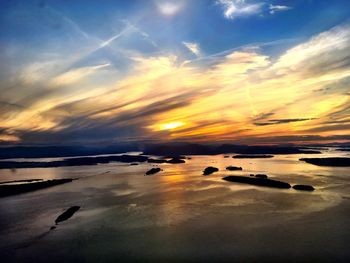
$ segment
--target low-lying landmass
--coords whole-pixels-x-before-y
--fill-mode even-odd
[[[265,174],[256,174],[255,177],[257,178],[261,178],[266,179],[269,177]]]
[[[158,168],[152,168],[145,173],[145,175],[151,175],[159,172],[163,170],[162,169],[157,167]]]
[[[227,169],[226,170],[232,171],[243,170],[242,167],[230,166],[229,166],[225,168]]]
[[[248,158],[246,159],[255,158],[272,158],[275,156],[271,155],[267,155],[253,154],[239,154],[241,155],[236,155],[231,158],[241,159]]]
[[[65,221],[72,217],[80,208],[80,206],[73,206],[69,208],[61,214],[56,218],[55,223],[56,225],[61,222]]]
[[[54,186],[71,182],[76,179],[69,178],[67,179],[56,179],[44,181],[37,181],[29,183],[17,184],[1,184],[0,187],[0,197],[14,195],[28,192],[42,189]]]
[[[117,162],[128,163],[141,162],[145,162],[149,159],[147,156],[137,155],[122,155],[118,156],[107,156],[89,157],[67,158],[62,160],[43,162],[40,161],[38,162],[31,161],[31,162],[4,161],[0,161],[0,169],[10,169],[17,168],[15,169],[24,168],[42,168],[55,167],[74,166],[91,165],[95,165],[104,163]]]
[[[307,185],[295,185],[294,184],[293,189],[297,190],[306,191],[313,191],[315,190],[313,186]]]
[[[142,155],[122,155],[116,156],[107,156],[87,157],[67,158],[62,160],[50,161],[46,162],[38,161],[27,161],[23,162],[19,161],[0,161],[0,169],[9,169],[32,168],[43,168],[56,167],[73,166],[94,165],[103,164],[112,162],[116,162],[129,163],[135,165],[135,163],[141,163],[145,162],[154,163],[168,163],[172,164],[185,163],[184,159],[177,158],[175,157],[169,160],[163,159],[156,159],[152,158]]]
[[[305,149],[305,146],[259,146],[237,145],[232,144],[212,145],[199,144],[183,143],[174,143],[172,144],[161,144],[147,145],[144,150],[143,149],[144,154],[151,155],[167,156],[170,152],[173,155],[207,155],[228,154],[232,153],[239,154],[318,154],[322,153],[319,150]]]
[[[350,148],[339,148],[336,150],[341,151],[343,151],[350,152]]]
[[[248,184],[252,185],[269,187],[276,188],[287,189],[291,188],[291,185],[288,183],[276,180],[260,178],[255,177],[239,176],[235,176],[231,175],[223,178],[222,179],[227,181],[232,182]]]
[[[37,181],[43,181],[43,179],[26,179],[22,180],[18,180],[6,181],[0,182],[0,186],[2,184],[10,184],[25,183],[29,183]]]
[[[215,167],[209,166],[210,167],[206,167],[203,171],[203,175],[209,175],[215,172],[219,171],[219,169]]]
[[[150,158],[146,161],[149,163],[158,163],[156,164],[168,163],[172,164],[185,163],[185,160],[182,160],[185,158],[171,157],[164,157],[168,159],[156,159]],[[171,160],[166,160],[169,159]]]
[[[222,179],[227,181],[232,182],[247,184],[257,186],[269,187],[274,188],[288,189],[291,188],[291,186],[289,183],[281,181],[270,179],[267,178],[269,177],[265,174],[250,174],[250,177],[244,176],[239,176],[233,175],[222,178]],[[301,185],[297,184],[292,187],[292,188],[296,190],[303,191],[313,191],[315,190],[313,186],[309,185]]]
[[[142,152],[147,155],[152,155],[163,156],[171,158],[177,158],[184,159],[182,155],[205,155],[228,154],[232,153],[237,154],[310,154],[321,153],[319,147],[315,148],[308,148],[305,146],[283,146],[279,145],[273,146],[255,146],[228,144],[217,145],[185,143],[180,143],[157,144],[121,144],[105,147],[64,146],[26,146],[4,147],[0,147],[0,159],[21,158],[35,158],[58,157],[65,157],[84,156],[116,154],[131,152]]]
[[[344,157],[328,157],[326,158],[302,158],[298,160],[303,161],[305,161],[304,162],[320,166],[324,166],[341,167],[349,167],[350,165],[350,158]]]

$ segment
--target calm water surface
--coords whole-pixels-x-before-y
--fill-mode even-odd
[[[25,194],[0,199],[0,256],[7,262],[97,262],[154,261],[158,262],[211,261],[228,261],[251,262],[274,261],[295,262],[314,260],[325,262],[350,262],[350,252],[348,248],[350,240],[350,168],[320,167],[298,161],[301,157],[349,156],[348,152],[338,152],[333,149],[325,149],[321,155],[277,155],[271,159],[239,159],[225,158],[221,155],[211,156],[194,156],[184,164],[141,164],[137,166],[115,163],[92,166],[6,170],[0,170],[0,181],[28,179],[81,178],[75,182]],[[269,177],[295,184],[312,184],[317,190],[313,192],[299,192],[293,189],[281,190],[225,182],[221,178],[231,174],[246,175],[251,173],[266,173]],[[77,204],[82,208],[69,220],[58,225],[56,229],[49,230],[57,216],[67,208]],[[220,171],[208,176],[202,176],[203,169],[209,165],[218,167]],[[144,176],[145,172],[156,165],[165,170],[152,176]],[[242,166],[244,171],[225,171],[227,165]]]

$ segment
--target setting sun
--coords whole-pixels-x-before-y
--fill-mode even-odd
[[[159,129],[162,130],[170,130],[175,129],[184,125],[186,124],[183,122],[171,122],[169,123],[163,123],[159,125]]]

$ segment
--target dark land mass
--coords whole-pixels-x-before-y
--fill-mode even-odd
[[[317,154],[322,152],[316,150],[304,149],[302,147],[292,146],[258,146],[236,145],[225,144],[221,145],[209,145],[182,143],[164,144],[147,145],[144,150],[144,154],[166,156],[170,154],[177,155],[212,155],[233,153],[240,154],[305,154]]]
[[[0,182],[0,184],[16,183],[26,183],[26,182],[28,183],[38,181],[43,181],[43,179],[26,179],[22,180],[18,180],[6,181]]]
[[[6,147],[0,147],[0,159],[19,158],[34,158],[57,157],[65,157],[84,156],[104,154],[113,154],[124,153],[130,151],[138,151],[137,147],[130,145],[117,145],[119,146],[99,147],[101,148],[95,147],[71,146],[28,146]]]
[[[6,185],[0,185],[0,197],[9,196],[28,192],[42,189],[58,185],[63,184],[70,182],[71,182],[75,179],[55,179],[53,180],[41,181],[37,182],[20,184]]]
[[[104,163],[117,162],[129,163],[142,162],[146,162],[149,158],[145,156],[137,155],[139,156],[129,155],[123,155],[119,156],[108,156],[92,157],[88,157],[70,158],[57,161],[41,162],[27,162],[5,161],[0,161],[0,169],[27,168],[40,168],[57,167],[72,166],[95,165]]]
[[[219,171],[219,169],[215,167],[209,166],[210,167],[206,167],[203,172],[203,175],[209,175],[215,172]]]
[[[269,177],[265,174],[256,174],[255,177],[257,178],[261,178],[266,179]]]
[[[185,160],[178,158],[173,158],[169,160],[168,159],[167,163],[174,164],[185,163]]]
[[[65,157],[84,156],[107,154],[113,154],[124,153],[132,151],[140,151],[145,153],[143,154],[165,156],[171,158],[185,159],[183,155],[210,155],[236,153],[237,154],[300,154],[298,153],[311,154],[320,153],[319,151],[305,148],[305,146],[259,146],[237,145],[231,144],[215,145],[184,143],[152,144],[137,143],[135,144],[122,144],[105,147],[64,146],[26,146],[4,147],[0,147],[0,159],[23,158]]]
[[[156,159],[150,158],[146,161],[149,163],[155,163],[160,164],[165,163],[168,161],[164,159]]]
[[[119,156],[108,156],[88,157],[68,158],[61,160],[55,161],[41,162],[29,161],[31,162],[9,161],[0,161],[0,169],[8,169],[31,168],[40,168],[57,167],[72,166],[95,165],[102,164],[106,163],[115,162],[129,163],[133,165],[144,162],[161,164],[162,163],[168,163],[172,164],[185,163],[184,159],[173,158],[169,160],[163,159],[156,159],[150,158],[146,156],[140,155],[121,155]]]
[[[298,160],[303,161],[305,161],[304,162],[320,166],[324,166],[341,167],[349,167],[350,165],[350,158],[342,157],[329,157],[327,158],[302,158]]]
[[[225,168],[227,169],[225,170],[233,171],[242,170],[242,167],[230,166],[229,166]]]
[[[149,163],[156,163],[160,164],[165,163],[176,164],[181,163],[185,163],[185,160],[182,159],[177,157],[174,157],[169,160],[165,159],[156,159],[150,158],[146,161]]]
[[[265,155],[249,154],[239,154],[241,155],[236,155],[231,158],[233,158],[237,159],[250,158],[272,158],[275,156],[271,155]]]
[[[339,148],[336,150],[341,151],[343,151],[350,152],[350,148]]]
[[[69,208],[66,211],[61,214],[56,218],[55,223],[56,225],[61,222],[64,221],[65,221],[72,217],[75,213],[76,212],[80,209],[80,206],[73,206]]]
[[[293,189],[297,190],[306,191],[313,191],[315,190],[313,186],[309,185],[295,185],[294,184]]]
[[[222,179],[231,182],[241,183],[259,186],[287,189],[291,188],[291,185],[288,183],[280,181],[270,179],[258,178],[242,176],[227,176]]]
[[[151,175],[159,172],[163,170],[160,168],[152,168],[146,172],[145,175]]]

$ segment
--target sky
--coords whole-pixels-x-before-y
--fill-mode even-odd
[[[0,144],[11,145],[43,144],[48,145],[66,144],[103,145],[125,142],[166,142],[170,141],[207,142],[225,142],[254,144],[345,142],[350,140],[350,0],[189,0],[106,0],[102,1],[82,0],[0,0]]]

